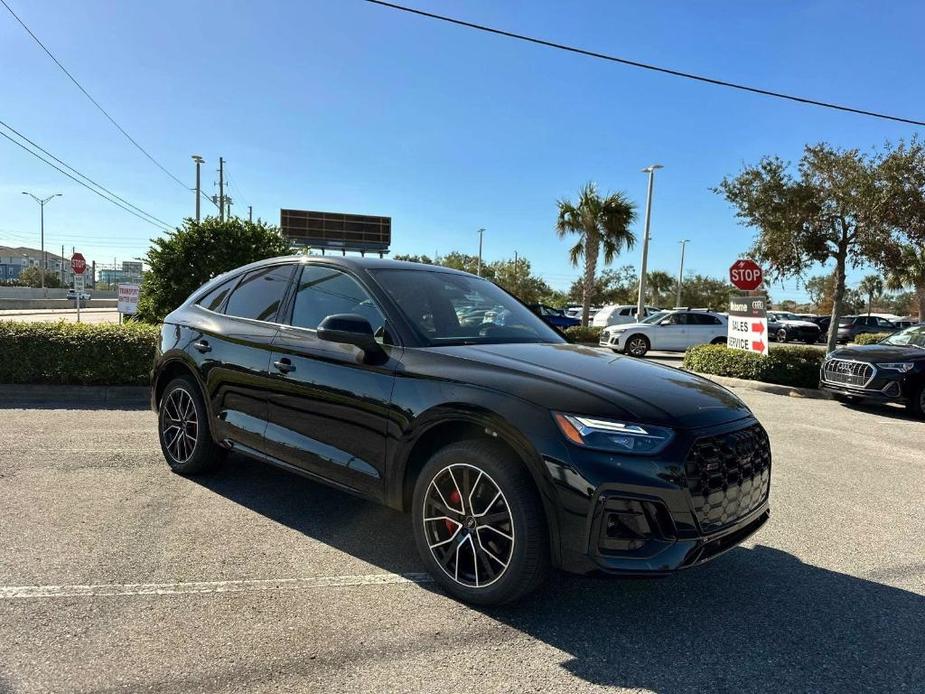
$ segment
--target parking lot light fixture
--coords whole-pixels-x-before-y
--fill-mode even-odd
[[[644,225],[643,244],[637,306],[637,320],[642,320],[645,316],[645,303],[646,281],[650,224],[651,210],[655,170],[663,168],[662,164],[653,164],[641,170],[648,175],[647,198]]]
[[[43,298],[47,298],[47,290],[45,286],[45,274],[47,270],[47,261],[44,246],[44,208],[45,204],[55,197],[62,196],[62,193],[55,193],[43,199],[27,191],[22,191],[22,194],[32,197],[40,206],[40,228],[41,260],[41,269],[40,273],[41,281],[41,287],[43,291]]]

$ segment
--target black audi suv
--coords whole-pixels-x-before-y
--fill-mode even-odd
[[[768,520],[771,456],[767,433],[740,399],[711,381],[672,368],[569,343],[516,299],[485,279],[444,268],[383,259],[283,257],[252,264],[212,279],[165,319],[154,371],[153,406],[159,414],[159,436],[165,459],[175,472],[192,475],[217,465],[227,451],[235,451],[411,513],[416,544],[426,567],[451,595],[478,605],[514,600],[539,585],[550,566],[580,573],[602,572],[635,576],[660,576],[707,561],[751,535]]]
[[[916,416],[925,417],[925,325],[917,325],[892,334],[878,343],[866,345],[852,345],[838,349],[829,354],[823,363],[820,372],[820,387],[830,392],[838,399],[844,401],[870,401],[904,403]]]

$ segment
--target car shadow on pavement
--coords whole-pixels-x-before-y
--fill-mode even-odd
[[[925,677],[925,597],[877,582],[919,575],[925,567],[886,567],[869,580],[806,564],[791,553],[760,545],[753,548],[736,548],[708,564],[662,580],[633,580],[574,576],[558,573],[536,594],[512,605],[478,611],[562,652],[561,666],[587,683],[669,692],[730,691],[832,691],[919,690]],[[196,480],[208,489],[325,544],[396,574],[424,571],[415,550],[408,516],[276,469],[232,456],[219,474]],[[442,593],[434,583],[423,587]]]
[[[888,418],[915,422],[921,420],[916,416],[906,407],[900,404],[893,404],[870,402],[865,402],[841,402],[842,407],[863,413]]]

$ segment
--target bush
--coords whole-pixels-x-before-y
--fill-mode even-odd
[[[865,345],[877,343],[886,338],[891,333],[863,333],[855,336],[854,341],[855,345]]]
[[[82,324],[62,322],[55,323],[28,323],[0,322],[0,383],[26,383],[100,385],[148,385],[160,331],[159,327],[140,323],[114,324]]]
[[[224,221],[210,217],[198,222],[187,218],[182,226],[164,237],[154,239],[145,259],[150,269],[145,275],[140,291],[138,307],[139,317],[150,324],[160,322],[171,311],[178,307],[193,291],[215,276],[261,259],[290,254],[289,245],[277,228],[261,221],[253,222],[236,218]]]
[[[589,342],[598,343],[599,341],[602,328],[590,326],[585,327],[577,326],[565,328],[564,333],[567,339],[573,343]]]
[[[683,366],[694,372],[745,379],[796,387],[814,388],[818,386],[819,370],[826,352],[809,346],[776,346],[766,355],[732,349],[724,345],[698,345],[688,349],[684,357]]]

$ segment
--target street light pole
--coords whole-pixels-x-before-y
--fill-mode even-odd
[[[681,298],[685,252],[686,244],[690,242],[689,240],[680,240],[681,250],[680,263],[677,284],[677,293],[675,306],[677,307],[681,305]]]
[[[201,189],[200,166],[205,160],[199,155],[192,155],[192,158],[196,165],[196,188],[195,211],[196,223],[200,222],[200,207]]]
[[[45,204],[55,197],[61,196],[61,193],[55,193],[44,199],[40,199],[36,195],[23,190],[22,194],[32,197],[40,206],[40,236],[42,263],[40,274],[41,278],[41,287],[43,291],[43,297],[47,299],[47,289],[45,286],[45,274],[47,270],[47,260],[44,245],[44,208]]]
[[[647,198],[644,225],[644,234],[637,306],[637,320],[642,320],[645,316],[645,300],[648,251],[651,210],[654,180],[654,173],[656,169],[664,168],[659,164],[653,164],[641,170],[648,175],[648,181]]]
[[[483,241],[484,228],[480,228],[477,232],[479,235],[479,248],[477,270],[477,275],[481,276],[482,259]]]

